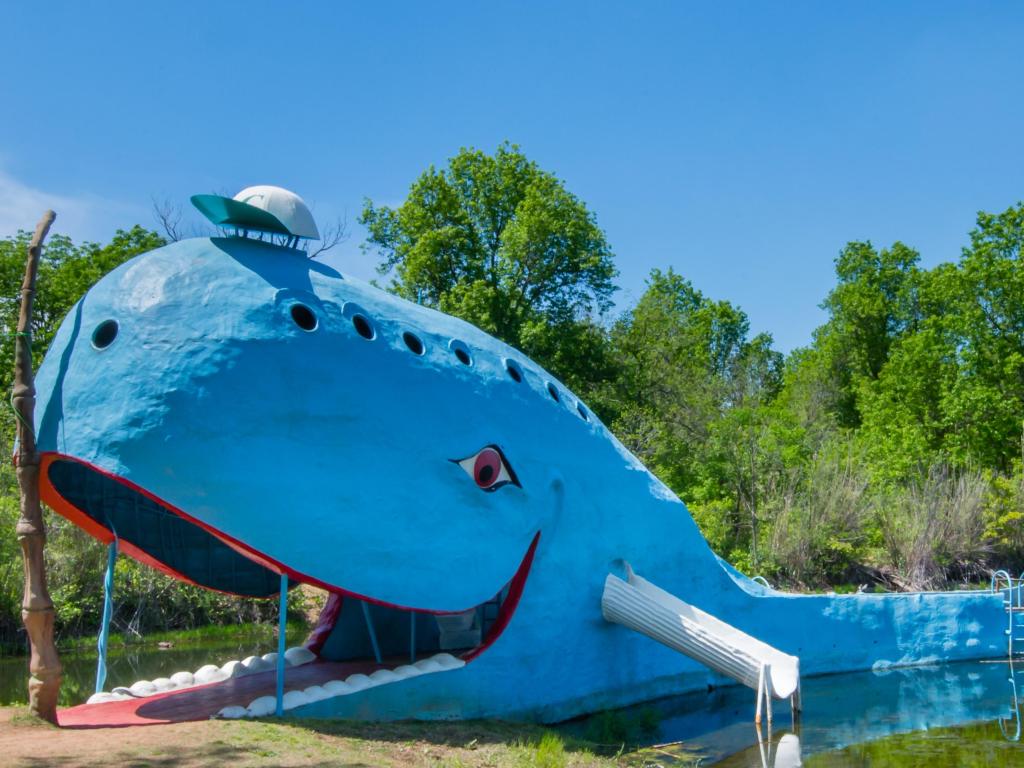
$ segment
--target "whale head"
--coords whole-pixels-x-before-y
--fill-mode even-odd
[[[37,417],[44,500],[102,541],[117,539],[122,550],[183,580],[234,594],[265,596],[278,593],[281,575],[380,605],[433,613],[460,612],[503,595],[503,627],[511,617],[541,542],[557,527],[565,466],[584,463],[595,433],[605,428],[567,389],[520,353],[461,320],[422,307],[345,276],[291,249],[242,238],[200,238],[170,244],[125,263],[98,282],[69,313],[39,370]]]

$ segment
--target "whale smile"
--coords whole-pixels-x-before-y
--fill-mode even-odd
[[[179,580],[230,594],[265,598],[279,593],[282,573],[289,578],[289,586],[304,583],[326,589],[330,595],[318,625],[308,639],[305,660],[320,657],[329,643],[330,677],[309,688],[307,695],[295,690],[288,703],[294,706],[321,698],[342,695],[428,673],[457,670],[484,652],[503,633],[515,612],[532,565],[540,534],[536,533],[516,572],[491,598],[464,611],[436,610],[428,606],[400,606],[320,581],[293,564],[283,564],[127,480],[80,459],[55,452],[41,454],[41,496],[55,511],[107,544],[116,539],[119,550]],[[106,696],[110,700],[153,695],[267,671],[273,666],[255,659],[206,667],[172,684],[172,677],[158,686],[145,681]],[[261,712],[266,703],[256,699],[244,713],[236,706],[235,716]],[[288,655],[289,665],[302,655]]]

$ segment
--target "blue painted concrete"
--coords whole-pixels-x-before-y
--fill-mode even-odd
[[[300,707],[288,714],[380,718],[505,716],[549,721],[721,682],[702,666],[600,617],[603,580],[620,558],[663,588],[799,659],[805,675],[929,661],[991,657],[1006,653],[1000,597],[987,593],[808,596],[775,593],[739,575],[711,552],[683,504],[592,416],[581,418],[574,395],[532,361],[463,321],[411,304],[282,248],[240,239],[192,239],[146,253],[119,267],[90,290],[62,326],[37,377],[40,450],[79,458],[138,486],[305,577],[387,603],[435,611],[464,610],[493,596],[514,574],[538,531],[541,539],[519,607],[498,642],[466,666]],[[499,446],[521,484],[485,493],[455,462],[491,444]],[[118,322],[117,339],[101,350],[91,343],[93,330],[111,318]],[[290,315],[295,303],[307,305],[318,318],[315,330],[302,330]],[[369,319],[375,338],[360,337],[351,320],[357,313]],[[423,355],[411,353],[402,337],[407,330],[423,341]],[[521,384],[508,375],[506,359],[523,370]],[[469,350],[473,365],[460,363],[453,349]],[[546,391],[549,381],[561,395],[558,403]]]

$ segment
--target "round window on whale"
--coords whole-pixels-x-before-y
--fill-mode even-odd
[[[452,351],[456,358],[462,365],[469,366],[473,365],[473,359],[466,344],[458,339],[452,339],[449,343],[449,349]]]
[[[506,360],[505,363],[506,370],[511,379],[517,383],[522,383],[523,377],[521,370],[517,364],[510,360]]]
[[[424,354],[424,345],[420,338],[411,332],[405,331],[402,337],[404,342],[410,351],[419,356]]]
[[[372,340],[375,338],[375,332],[369,320],[363,314],[354,314],[352,317],[352,323],[354,328],[359,335],[365,339]]]
[[[290,313],[292,318],[296,325],[305,331],[311,332],[317,328],[318,323],[317,318],[313,311],[307,306],[303,304],[297,303],[291,306]]]
[[[553,383],[548,382],[546,387],[547,391],[551,398],[554,402],[559,403],[560,399],[559,393],[557,389]]]
[[[119,330],[119,326],[116,320],[110,319],[100,323],[93,332],[92,337],[92,345],[97,349],[103,349],[109,346],[115,340]]]

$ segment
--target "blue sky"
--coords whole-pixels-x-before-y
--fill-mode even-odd
[[[783,351],[808,343],[823,314],[817,306],[833,284],[832,259],[847,240],[903,241],[919,249],[926,265],[957,258],[978,210],[1002,210],[1024,198],[1024,4],[1017,2],[479,3],[10,3],[0,6],[5,51],[0,76],[0,236],[33,226],[44,206],[56,207],[59,231],[99,241],[136,222],[152,226],[153,196],[183,202],[195,192],[231,192],[253,183],[281,184],[303,194],[321,221],[347,212],[353,237],[326,259],[354,276],[373,277],[373,258],[360,252],[363,233],[355,223],[363,198],[398,204],[417,174],[468,145],[490,150],[509,138],[594,209],[618,258],[621,309],[641,295],[649,269],[673,267],[711,297],[733,301],[749,314],[753,331],[770,331]]]

